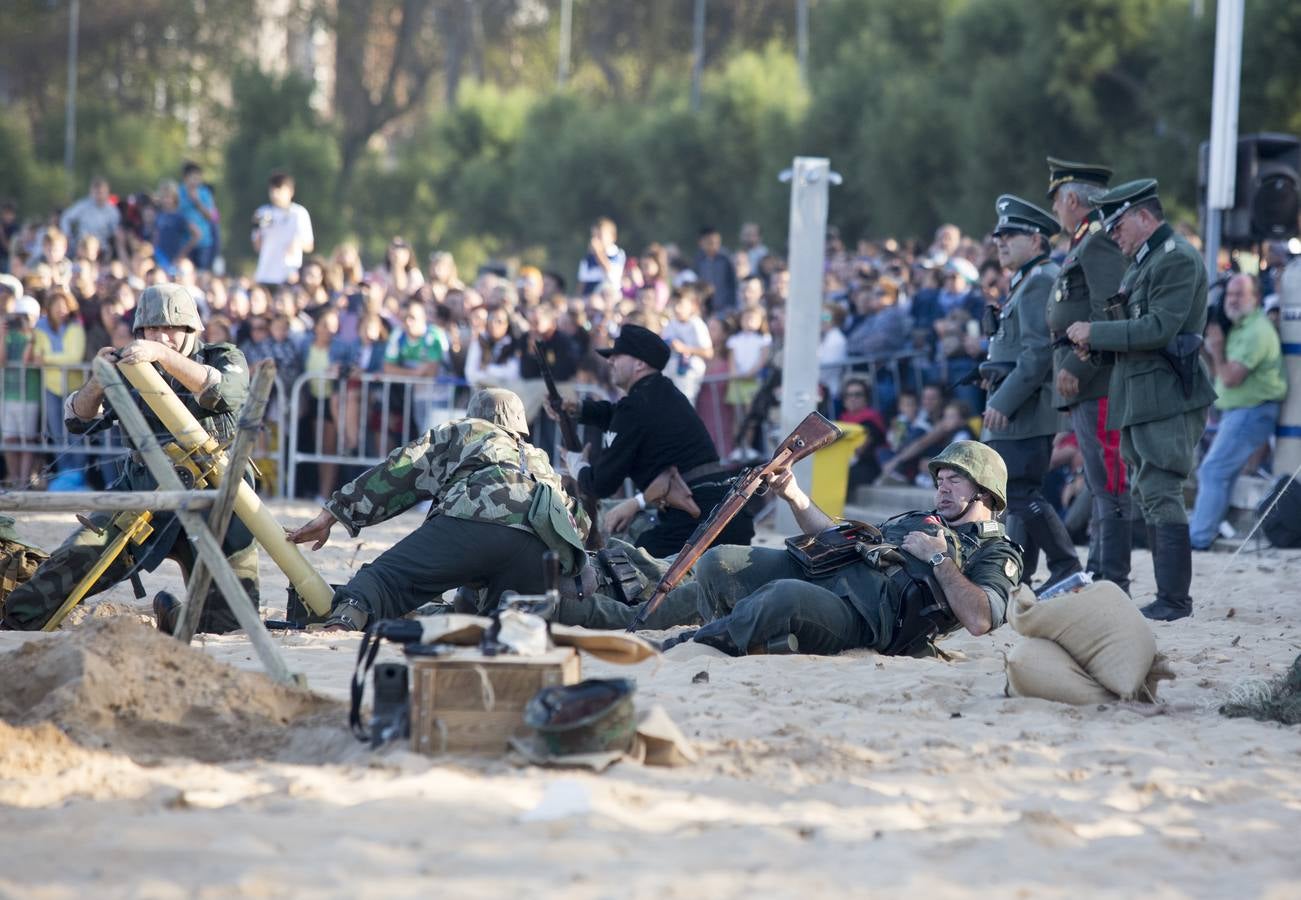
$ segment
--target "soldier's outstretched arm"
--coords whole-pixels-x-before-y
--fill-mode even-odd
[[[786,468],[771,478],[770,487],[776,494],[788,503],[803,533],[808,534],[815,534],[835,526],[836,522],[817,506],[799,486],[794,476],[793,470]]]
[[[337,520],[328,509],[323,509],[317,517],[296,529],[287,532],[286,536],[289,541],[296,544],[301,543],[314,542],[312,550],[319,550],[328,541],[331,529]]]
[[[452,424],[445,424],[434,428],[403,446],[393,450],[385,460],[369,469],[338,490],[325,504],[325,510],[346,528],[352,537],[357,537],[361,528],[387,520],[426,500],[431,500],[440,489],[446,473],[460,464],[459,454],[452,452]]]

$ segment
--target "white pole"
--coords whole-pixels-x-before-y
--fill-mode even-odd
[[[831,171],[827,158],[796,157],[790,171],[791,193],[788,246],[791,278],[782,359],[781,412],[781,435],[789,434],[817,405],[819,376],[817,359],[820,331],[829,183],[839,183],[839,176]],[[780,533],[793,534],[799,531],[789,507],[783,503],[778,505],[777,526]],[[807,458],[794,465],[797,482],[811,492],[812,458]]]
[[[1209,277],[1215,279],[1222,232],[1223,211],[1234,207],[1243,20],[1243,0],[1218,0],[1217,6],[1216,36],[1207,196],[1207,231],[1205,242],[1205,258]]]
[[[71,181],[75,174],[77,68],[79,25],[79,0],[71,0],[69,10],[68,54],[67,67],[67,95],[65,115],[65,169]]]
[[[699,110],[701,101],[701,84],[703,73],[705,46],[706,0],[695,0],[693,20],[693,58],[690,100],[690,107],[693,112]]]
[[[798,68],[801,81],[806,87],[808,83],[808,36],[809,14],[809,0],[797,0],[797,48]]]
[[[560,13],[560,26],[557,81],[558,86],[563,86],[566,82],[570,73],[572,29],[572,0],[561,0]]]

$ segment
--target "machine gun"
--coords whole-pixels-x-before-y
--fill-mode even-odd
[[[839,439],[843,434],[838,427],[818,413],[812,412],[780,444],[769,461],[760,466],[747,469],[733,484],[728,493],[703,523],[699,525],[657,584],[651,596],[626,630],[632,632],[641,628],[673,588],[677,585],[723,530],[753,496],[766,486],[767,480],[807,456]]]

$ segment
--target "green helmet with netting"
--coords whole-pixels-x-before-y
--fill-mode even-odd
[[[182,327],[193,333],[202,332],[203,326],[194,298],[188,289],[181,285],[170,283],[149,286],[140,295],[132,325],[134,334],[138,336],[148,327]]]
[[[1006,509],[1007,471],[1006,464],[999,454],[987,445],[977,441],[961,440],[950,444],[939,454],[929,461],[928,468],[933,478],[938,479],[938,472],[945,467],[959,472],[992,495],[994,512]]]

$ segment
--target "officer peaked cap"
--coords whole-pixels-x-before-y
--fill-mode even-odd
[[[1147,178],[1124,183],[1093,199],[1093,205],[1102,211],[1104,218],[1104,226],[1110,229],[1126,211],[1135,205],[1158,197],[1158,183],[1155,179]]]
[[[1005,193],[999,197],[995,204],[997,220],[994,230],[995,235],[1008,232],[1036,233],[1050,238],[1060,230],[1059,225],[1050,213],[1024,199]]]
[[[1064,184],[1074,182],[1103,187],[1108,185],[1113,174],[1112,168],[1097,164],[1068,161],[1049,156],[1047,160],[1049,171],[1049,183],[1046,196],[1051,199],[1057,188]]]

